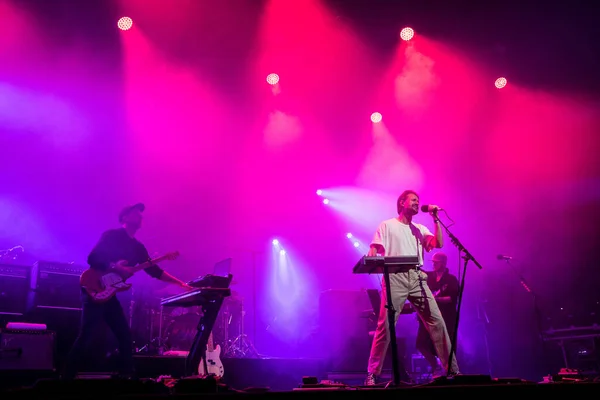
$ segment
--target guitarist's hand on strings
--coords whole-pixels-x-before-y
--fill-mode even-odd
[[[114,264],[113,268],[123,279],[127,279],[133,275],[130,268],[127,264],[127,260],[121,260]]]

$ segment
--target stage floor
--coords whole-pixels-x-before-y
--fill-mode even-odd
[[[553,395],[574,396],[586,395],[590,389],[600,389],[600,378],[589,378],[584,382],[569,382],[535,383],[516,378],[494,379],[485,375],[463,375],[422,384],[405,384],[397,388],[374,388],[361,386],[365,376],[363,372],[349,373],[327,373],[325,362],[319,359],[239,358],[222,358],[225,372],[223,379],[218,382],[210,378],[181,378],[184,373],[185,357],[135,356],[135,362],[138,379],[125,381],[110,378],[108,374],[95,373],[70,381],[59,380],[54,373],[36,373],[21,371],[0,371],[0,398],[4,399],[28,396],[50,398],[73,398],[102,396],[137,397],[166,397],[202,393],[203,397],[228,395],[261,396],[268,392],[269,397],[286,396],[311,396],[318,392],[347,398],[364,396],[384,398],[402,393],[428,397],[439,396],[441,390],[446,394],[484,396],[500,395],[511,396]],[[303,385],[303,377],[314,377],[316,381],[329,383],[325,385]]]
[[[150,380],[128,381],[89,379],[90,380],[79,379],[69,382],[54,380],[40,380],[31,388],[12,391],[1,394],[2,400],[30,398],[61,399],[113,397],[117,396],[121,399],[140,399],[173,398],[192,395],[202,395],[202,398],[231,397],[242,396],[246,399],[268,397],[272,399],[283,398],[309,399],[318,393],[334,396],[340,400],[365,398],[396,399],[400,396],[417,396],[421,399],[439,399],[439,396],[460,396],[495,397],[502,396],[523,397],[558,396],[571,398],[589,396],[591,390],[600,390],[600,383],[554,383],[546,384],[507,382],[500,381],[489,384],[482,384],[463,382],[434,383],[425,385],[395,388],[370,388],[356,387],[320,388],[300,388],[290,391],[243,390],[235,390],[222,386],[215,385],[214,381],[205,379],[190,379],[178,381],[173,387]]]

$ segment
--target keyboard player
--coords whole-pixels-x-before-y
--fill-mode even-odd
[[[419,196],[414,190],[406,190],[398,197],[397,206],[398,217],[383,221],[378,227],[370,246],[368,256],[419,256],[419,266],[423,266],[423,257],[424,251],[430,251],[434,248],[442,248],[443,244],[442,230],[437,218],[438,207],[430,206],[432,216],[434,220],[434,234],[425,226],[412,221],[413,216],[419,212]],[[447,364],[451,347],[451,342],[443,319],[437,304],[427,284],[427,275],[417,267],[401,272],[390,275],[390,280],[392,304],[396,312],[395,319],[396,323],[406,300],[410,301],[418,314],[430,336],[443,367],[447,371]],[[383,366],[390,339],[387,315],[385,286],[382,281],[382,293],[381,308],[368,362],[368,374],[364,385],[371,386],[376,385]],[[450,370],[453,375],[459,372],[455,357],[453,357],[453,364]]]

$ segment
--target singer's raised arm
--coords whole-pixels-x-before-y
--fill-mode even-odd
[[[434,231],[433,235],[430,234],[425,236],[424,245],[425,250],[428,252],[435,248],[442,248],[444,243],[443,242],[443,232],[441,228],[441,225],[438,219],[434,216]]]

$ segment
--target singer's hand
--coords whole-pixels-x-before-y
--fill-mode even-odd
[[[437,214],[440,208],[439,206],[435,205],[430,205],[430,215],[431,215],[435,218],[437,218]]]

